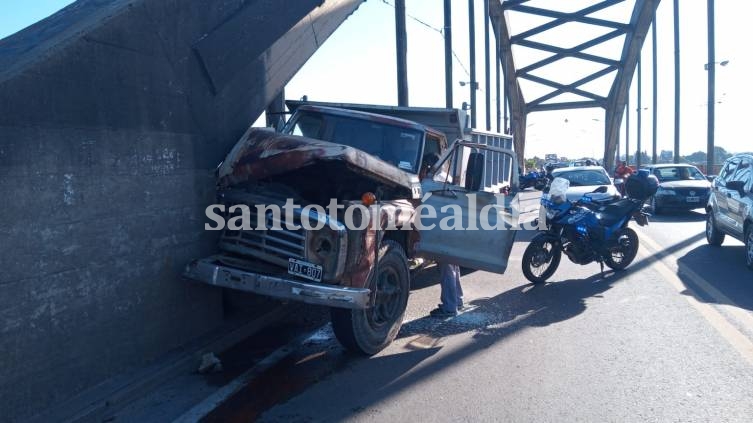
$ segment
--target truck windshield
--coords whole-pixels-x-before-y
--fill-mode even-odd
[[[350,146],[366,152],[394,165],[403,170],[414,173],[418,173],[420,150],[422,143],[422,131],[367,120],[307,111],[299,113],[296,118],[283,131],[288,134],[304,136]]]

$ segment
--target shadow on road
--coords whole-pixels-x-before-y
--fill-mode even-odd
[[[716,247],[709,245],[701,245],[691,250],[677,260],[679,267],[678,277],[687,285],[694,288],[699,288],[697,298],[705,302],[731,305],[744,308],[753,311],[753,273],[745,266],[745,247],[740,242],[736,245],[731,243],[738,241],[726,241],[722,247]],[[689,277],[684,269],[690,269],[725,297],[711,295],[702,287],[697,286],[693,278]],[[687,291],[683,294],[693,295]]]
[[[651,216],[650,221],[661,222],[694,222],[705,221],[706,217],[705,211],[701,208],[696,210],[686,211],[662,211],[662,214],[658,215],[654,214]]]
[[[407,352],[367,358],[354,358],[350,367],[357,366],[357,374],[368,375],[368,383],[359,383],[359,379],[349,374],[344,375],[337,385],[309,391],[304,401],[309,404],[327,404],[326,408],[314,413],[328,421],[352,418],[353,414],[400,395],[403,391],[415,388],[438,373],[474,359],[474,355],[504,341],[510,336],[529,328],[546,326],[576,317],[587,310],[587,299],[600,296],[614,285],[630,275],[644,270],[655,261],[653,257],[636,260],[626,271],[598,273],[586,279],[573,279],[535,286],[530,284],[516,287],[493,297],[475,300],[471,303],[475,309],[448,320],[423,318],[404,324],[397,338],[406,341]],[[443,348],[439,341],[444,337],[467,332],[472,333],[470,340],[459,347],[441,355],[435,354]],[[329,397],[335,388],[340,400],[334,405]],[[299,410],[294,416],[275,416],[306,419]]]

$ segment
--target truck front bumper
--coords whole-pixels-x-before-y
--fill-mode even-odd
[[[229,288],[271,297],[339,308],[358,309],[368,308],[370,304],[370,290],[366,288],[352,288],[313,283],[307,283],[279,276],[261,274],[239,269],[222,264],[217,256],[196,260],[187,265],[184,277],[200,282],[221,287]]]

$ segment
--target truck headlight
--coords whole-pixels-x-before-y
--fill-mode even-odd
[[[306,231],[306,241],[305,256],[306,260],[312,263],[321,265],[323,269],[323,280],[331,281],[339,279],[343,274],[346,262],[347,250],[347,231],[345,226],[338,222],[327,219],[327,223],[320,230],[312,230]]]

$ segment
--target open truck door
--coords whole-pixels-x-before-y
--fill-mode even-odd
[[[445,153],[422,181],[422,207],[416,213],[414,224],[420,234],[420,240],[415,247],[417,255],[433,260],[444,261],[469,268],[497,273],[505,273],[511,249],[519,226],[515,196],[518,188],[517,161],[513,150],[458,140]],[[506,175],[504,181],[489,181],[489,175]],[[502,162],[511,167],[503,171],[491,167],[502,166]],[[502,190],[504,194],[498,189],[500,185],[507,187]]]

